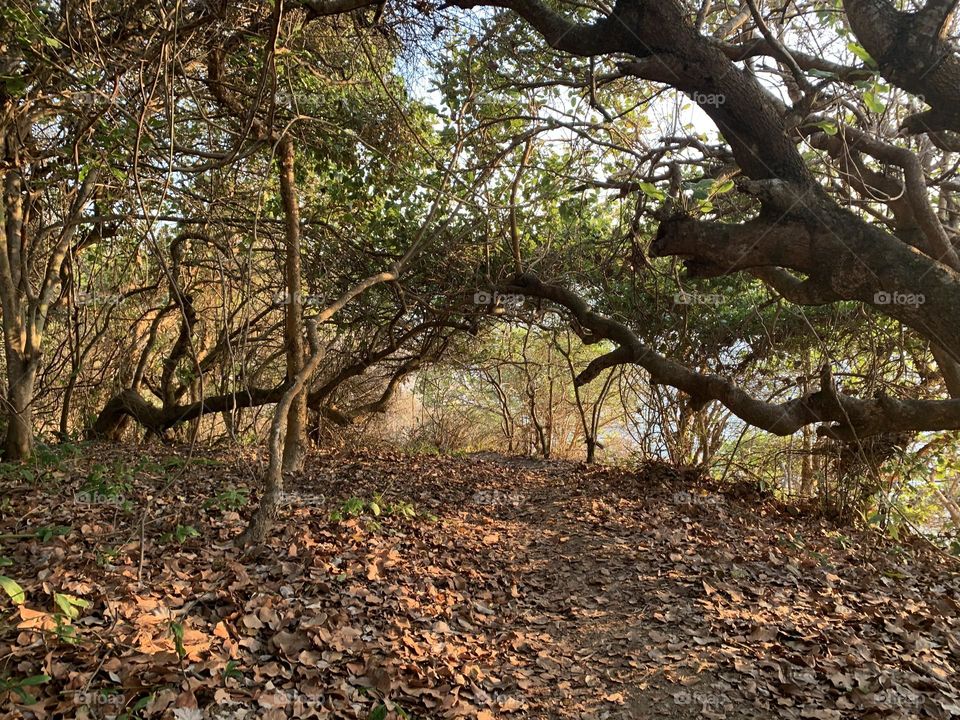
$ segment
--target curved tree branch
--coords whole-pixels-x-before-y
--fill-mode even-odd
[[[948,430],[960,429],[960,400],[904,400],[882,397],[866,400],[844,395],[835,386],[828,366],[821,374],[821,388],[817,391],[780,404],[758,400],[732,382],[717,375],[699,373],[646,347],[625,323],[594,313],[582,298],[563,287],[544,283],[532,275],[521,275],[513,279],[507,290],[549,300],[567,309],[578,325],[590,330],[593,336],[610,340],[618,345],[615,350],[593,361],[574,381],[581,386],[598,377],[602,371],[613,366],[628,363],[640,365],[650,373],[652,383],[672,386],[688,394],[696,408],[714,400],[718,401],[750,425],[778,435],[790,435],[809,424],[826,423],[818,430],[821,435],[847,440],[888,432]]]
[[[636,7],[638,3],[618,0],[611,15],[600,19],[592,24],[577,23],[569,20],[538,0],[451,0],[450,5],[466,9],[484,6],[511,10],[521,17],[539,32],[552,48],[565,52],[584,57],[616,52],[633,52],[631,22],[622,18],[631,6]]]
[[[933,132],[943,130],[960,131],[960,54],[946,37],[946,30],[952,24],[957,5],[956,0],[931,0],[918,12],[901,12],[888,0],[843,0],[843,5],[855,35],[876,62],[884,76],[899,87],[919,97],[931,106],[931,110],[910,116],[904,123],[904,129],[912,133]]]

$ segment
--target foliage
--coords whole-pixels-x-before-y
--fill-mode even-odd
[[[356,496],[346,499],[339,508],[330,513],[330,519],[334,522],[340,522],[346,519],[360,517],[366,515],[373,518],[390,517],[398,517],[404,519],[411,519],[419,516],[413,504],[404,500],[389,501],[384,499],[384,493],[379,492],[373,494],[368,500]]]

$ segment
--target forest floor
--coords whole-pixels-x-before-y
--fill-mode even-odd
[[[30,468],[7,471],[0,484],[1,572],[24,587],[18,604],[0,592],[0,717],[68,718],[374,718],[896,718],[960,716],[960,577],[948,561],[917,543],[894,545],[872,534],[844,530],[736,486],[724,492],[690,472],[652,464],[633,472],[561,462],[539,462],[489,455],[438,457],[368,451],[312,457],[305,472],[288,480],[289,500],[269,545],[244,554],[230,543],[244,525],[264,462],[254,451],[197,452],[187,461],[188,448],[85,446]]]

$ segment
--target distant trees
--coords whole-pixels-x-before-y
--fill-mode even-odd
[[[418,395],[423,409],[417,429],[419,440],[445,451],[468,449],[491,450],[550,458],[579,458],[593,463],[605,433],[620,451],[627,436],[624,406],[611,395],[618,373],[610,372],[605,383],[579,389],[572,384],[571,370],[601,353],[572,343],[564,327],[525,326],[513,323],[482,333],[481,343],[455,346],[444,359],[418,377]]]

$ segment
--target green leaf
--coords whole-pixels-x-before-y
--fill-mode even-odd
[[[14,604],[20,605],[25,602],[25,593],[21,586],[14,580],[6,576],[0,575],[0,585],[10,598]]]
[[[663,201],[666,197],[665,193],[657,188],[654,184],[646,182],[640,182],[638,185],[639,189],[646,195],[652,199],[659,201]]]
[[[53,538],[68,535],[72,528],[68,526],[44,526],[37,529],[35,533],[36,537],[43,542],[47,542]]]
[[[224,670],[223,671],[223,676],[224,680],[231,678],[243,678],[243,673],[237,669],[238,665],[237,661],[233,660],[228,661]]]
[[[36,686],[46,683],[51,679],[48,675],[43,674],[30,677],[17,681],[11,688],[9,684],[7,687],[15,692],[23,705],[30,705],[36,703],[37,699],[23,688],[25,687]]]
[[[710,178],[703,178],[695,182],[686,183],[688,187],[692,190],[692,197],[696,200],[702,200],[708,197],[714,185],[714,180]]]
[[[830,121],[823,120],[817,123],[816,122],[816,126],[823,130],[827,134],[832,136],[837,134],[838,130],[836,124]]]
[[[719,195],[731,191],[735,185],[733,179],[729,179],[722,182],[718,181],[714,183],[711,193],[711,195]]]
[[[51,678],[51,676],[45,674],[41,674],[22,679],[19,683],[20,686],[37,686],[48,682]]]
[[[17,97],[25,94],[27,87],[27,83],[24,78],[13,76],[0,76],[0,80],[3,84],[7,94],[13,97]]]
[[[68,594],[54,593],[54,599],[56,603],[67,617],[74,619],[80,616],[77,608],[86,608],[91,604],[87,601]]]
[[[171,622],[170,627],[171,634],[174,640],[176,652],[181,661],[186,656],[186,652],[184,644],[184,629],[181,623]]]
[[[388,714],[388,710],[385,704],[381,703],[371,711],[368,720],[385,720]]]
[[[34,704],[39,701],[36,698],[21,687],[18,686],[13,688],[16,693],[20,699],[21,704],[26,705],[30,705]]]
[[[874,91],[872,90],[864,93],[863,97],[866,104],[871,111],[878,114],[883,113],[887,106],[882,101],[878,99]]]
[[[847,48],[855,55],[865,63],[871,67],[875,67],[876,63],[867,50],[862,46],[854,42],[847,43]]]

